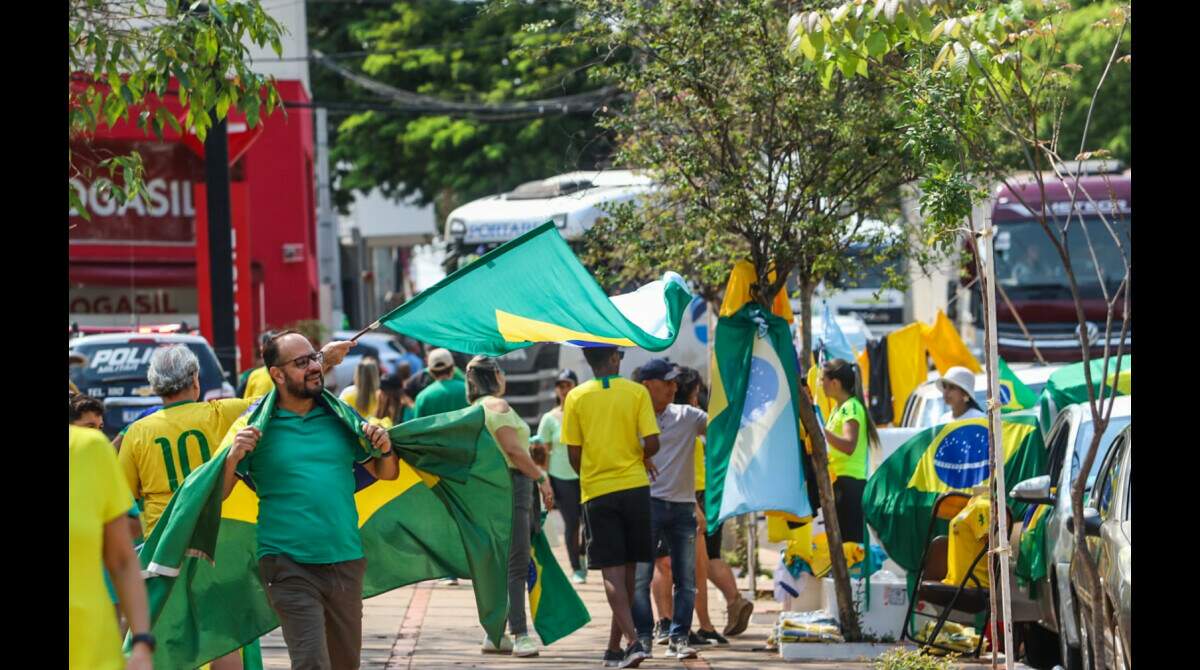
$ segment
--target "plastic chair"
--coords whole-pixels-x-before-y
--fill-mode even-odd
[[[948,492],[939,496],[934,506],[926,539],[926,546],[917,576],[916,594],[910,599],[901,638],[910,640],[925,648],[934,648],[945,652],[962,653],[959,649],[936,643],[937,637],[954,611],[972,615],[984,614],[983,629],[987,627],[990,615],[990,592],[974,574],[975,567],[986,557],[990,541],[975,557],[958,585],[945,584],[941,580],[946,576],[949,538],[945,535],[934,536],[939,520],[949,522],[966,506],[972,496],[959,492]],[[915,633],[915,620],[918,616],[936,620],[935,626],[926,639],[919,639]],[[920,600],[939,607],[940,611],[937,615],[916,611],[916,606]],[[978,642],[972,654],[975,658],[981,654],[984,637],[981,629]],[[1011,512],[1005,508],[1011,528]],[[1000,576],[993,575],[994,582]]]

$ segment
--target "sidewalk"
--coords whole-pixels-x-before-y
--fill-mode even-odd
[[[598,571],[589,573],[588,584],[575,586],[592,615],[592,623],[550,647],[543,648],[539,657],[523,659],[479,653],[483,634],[477,618],[473,593],[466,579],[455,587],[429,582],[398,589],[364,602],[362,670],[431,670],[455,668],[514,669],[525,667],[552,670],[599,667],[606,647],[611,617]],[[764,650],[766,641],[781,606],[773,600],[757,600],[748,630],[725,646],[701,648],[699,659],[684,661],[663,658],[666,646],[655,646],[653,658],[642,663],[641,668],[677,668],[725,670],[755,670],[785,668],[808,670],[866,670],[873,666],[867,662],[784,662],[777,653]],[[289,668],[285,645],[278,629],[263,638],[262,645],[265,669]],[[719,631],[725,624],[725,603],[718,589],[709,584],[710,612]],[[561,566],[569,565],[561,544],[554,549]],[[986,666],[962,664],[970,669]]]

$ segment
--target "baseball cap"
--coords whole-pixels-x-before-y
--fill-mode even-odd
[[[452,355],[446,348],[437,348],[430,351],[427,358],[427,365],[431,371],[440,371],[454,367],[455,363]]]
[[[559,382],[569,381],[576,385],[579,384],[578,377],[574,371],[568,368],[560,370],[556,378],[556,383]]]
[[[640,367],[638,381],[655,380],[672,381],[678,377],[680,373],[676,366],[663,358],[654,358],[649,361]]]
[[[972,396],[975,383],[975,375],[968,369],[961,366],[954,366],[947,370],[945,374],[935,382],[936,386],[939,390],[945,390],[946,385],[956,386],[965,392],[968,396]]]

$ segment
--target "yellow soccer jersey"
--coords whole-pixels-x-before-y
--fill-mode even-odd
[[[232,398],[203,402],[186,401],[170,405],[133,423],[125,434],[118,457],[121,468],[134,495],[144,499],[145,506],[141,516],[145,537],[149,536],[173,494],[191,472],[210,459],[232,424],[251,404],[250,400]]]
[[[265,395],[274,389],[274,383],[269,374],[266,367],[262,366],[253,370],[249,375],[247,379],[246,387],[243,392],[243,399],[252,400]]]

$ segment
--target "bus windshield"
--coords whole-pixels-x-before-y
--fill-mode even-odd
[[[1062,262],[1051,241],[1037,220],[999,224],[995,243],[997,281],[1011,291],[1069,290]],[[1087,217],[1083,219],[1086,229],[1086,237],[1077,220],[1071,222],[1067,238],[1072,268],[1080,287],[1090,293],[1099,292],[1101,276],[1109,290],[1115,290],[1124,274],[1120,250],[1108,229],[1098,217]],[[1127,257],[1130,253],[1130,215],[1109,218],[1110,223],[1120,237]],[[1088,247],[1089,237],[1095,254],[1095,261]]]

